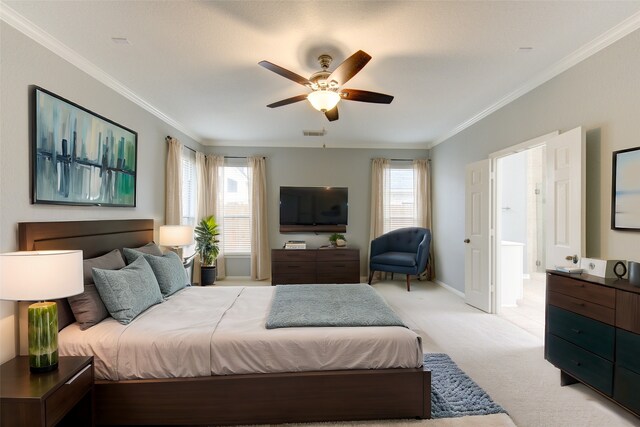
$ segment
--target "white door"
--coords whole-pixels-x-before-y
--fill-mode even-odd
[[[575,256],[579,258],[585,255],[585,217],[586,207],[585,174],[586,142],[585,131],[581,126],[554,137],[547,141],[547,186],[546,209],[546,268],[553,268],[559,265],[573,265],[565,258]]]
[[[490,215],[491,203],[490,199],[491,193],[491,159],[486,159],[466,166],[465,177],[465,261],[465,297],[466,303],[487,312],[491,312],[491,281],[490,260],[491,242]]]

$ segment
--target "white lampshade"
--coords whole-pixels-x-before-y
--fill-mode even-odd
[[[0,299],[4,300],[25,301],[41,301],[62,298],[82,293],[84,289],[83,282],[83,261],[82,250],[59,250],[57,251],[25,251],[0,254]]]
[[[176,247],[192,245],[194,242],[194,231],[193,227],[185,225],[165,225],[159,227],[159,243],[161,246]]]
[[[307,98],[314,108],[320,111],[324,112],[332,110],[338,103],[341,99],[340,95],[336,92],[329,90],[318,90],[308,94]]]

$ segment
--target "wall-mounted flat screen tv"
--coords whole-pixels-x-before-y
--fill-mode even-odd
[[[333,231],[332,226],[339,226],[344,229],[348,222],[348,188],[344,187],[284,187],[280,188],[280,218],[281,232],[284,226],[293,226],[293,229],[283,231],[304,231],[305,228],[295,230],[295,226],[306,227],[311,231],[315,226],[317,231]]]

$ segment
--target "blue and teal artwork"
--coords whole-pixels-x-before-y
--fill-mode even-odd
[[[134,207],[136,203],[136,179],[137,133],[43,89],[35,87],[35,114],[33,178],[34,203],[44,203],[85,205]]]

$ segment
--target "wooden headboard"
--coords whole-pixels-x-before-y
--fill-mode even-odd
[[[65,249],[83,250],[84,259],[102,255],[114,249],[126,247],[139,247],[153,240],[154,234],[153,219],[132,219],[130,220],[102,220],[80,221],[40,222],[22,222],[18,224],[19,238],[19,250],[23,251]]]

